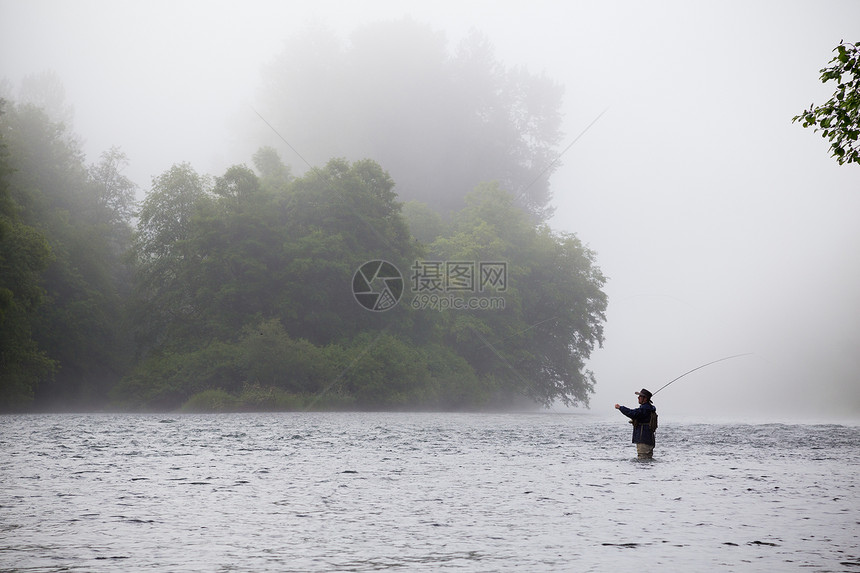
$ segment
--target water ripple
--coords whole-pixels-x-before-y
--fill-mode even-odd
[[[247,415],[73,415],[0,417],[0,569],[7,571],[306,571],[451,570],[598,571],[640,566],[645,557],[655,570],[832,571],[860,568],[857,526],[860,461],[858,428],[843,426],[669,424],[659,430],[655,460],[637,461],[626,424],[585,415],[343,414],[311,413]]]

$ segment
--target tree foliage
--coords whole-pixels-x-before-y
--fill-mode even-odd
[[[575,235],[555,233],[545,226],[532,224],[526,214],[515,205],[513,196],[494,184],[484,184],[466,197],[467,207],[458,214],[450,234],[435,241],[428,249],[440,260],[506,261],[508,274],[504,310],[500,312],[477,310],[453,313],[446,317],[447,338],[481,377],[494,380],[502,397],[522,396],[547,406],[557,400],[567,405],[588,404],[588,395],[593,390],[594,376],[584,366],[594,347],[602,344],[607,299],[601,289],[605,280],[595,262],[595,254],[583,246]]]
[[[308,37],[301,57],[288,52],[274,65],[269,94],[274,117],[318,165],[296,177],[272,147],[261,147],[252,157],[254,169],[237,163],[215,178],[198,172],[189,163],[177,163],[154,178],[140,206],[134,201],[136,187],[123,173],[129,158],[113,147],[88,166],[77,140],[63,125],[32,104],[12,104],[0,122],[0,409],[112,404],[127,409],[237,410],[295,408],[469,409],[531,404],[586,404],[596,381],[584,365],[594,348],[602,344],[606,299],[596,257],[575,235],[555,233],[539,221],[549,212],[549,184],[536,176],[551,163],[558,138],[560,88],[545,78],[499,64],[485,39],[473,34],[450,54],[442,36],[419,24],[376,24],[357,32],[346,51],[329,34]],[[452,302],[470,302],[490,295],[503,304],[488,308],[418,308],[415,290],[405,286],[400,303],[382,313],[366,310],[353,295],[355,273],[368,262],[384,260],[400,270],[406,286],[422,261],[503,265],[505,284],[443,293]],[[40,97],[62,112],[62,94],[49,77]],[[383,279],[368,279],[377,288]]]
[[[237,408],[265,408],[293,396],[323,396],[363,408],[470,408],[519,402],[586,404],[595,379],[583,366],[591,351],[601,343],[606,300],[601,290],[604,279],[594,264],[594,255],[572,235],[559,235],[539,224],[497,183],[480,185],[464,199],[465,206],[447,227],[433,217],[433,243],[417,244],[402,212],[391,177],[375,162],[336,159],[302,177],[271,186],[245,166],[232,166],[209,187],[187,165],[175,166],[153,181],[153,187],[143,205],[137,233],[139,331],[148,335],[146,357],[113,393],[121,404],[156,407],[188,401],[189,408],[210,402]],[[368,260],[384,259],[398,267],[407,281],[409,269],[424,256],[444,260],[505,261],[509,270],[504,309],[439,312],[414,309],[408,299],[385,313],[371,313],[357,304],[349,290],[355,270]],[[411,208],[414,225],[430,210],[415,203]],[[212,390],[229,392],[235,402]]]
[[[800,121],[803,127],[814,127],[815,132],[821,131],[821,135],[829,141],[832,155],[840,165],[847,163],[860,163],[860,96],[860,45],[842,42],[835,48],[836,56],[829,62],[831,65],[820,70],[822,82],[836,81],[837,86],[833,97],[822,105],[812,106],[805,112],[793,118],[793,122]]]
[[[450,53],[444,36],[421,24],[408,20],[370,24],[356,31],[345,48],[331,32],[315,29],[293,38],[284,52],[269,66],[261,91],[262,113],[310,164],[321,164],[330,157],[343,156],[353,160],[370,157],[386,167],[398,183],[400,200],[423,202],[446,215],[463,207],[463,197],[481,182],[496,180],[514,193],[518,204],[540,219],[551,214],[548,177],[559,164],[553,165],[543,178],[537,176],[555,160],[560,139],[562,88],[545,76],[534,74],[521,67],[508,68],[497,60],[487,39],[473,32]],[[267,125],[259,123],[258,136],[280,143]]]
[[[137,186],[122,172],[129,162],[127,155],[119,148],[115,146],[101,154],[99,163],[89,166],[88,173],[93,189],[97,210],[94,216],[96,221],[118,229],[124,233],[133,217],[136,209],[135,197]]]
[[[71,130],[74,116],[74,108],[66,102],[66,94],[65,87],[59,75],[54,70],[45,70],[38,73],[25,75],[21,82],[17,99],[18,103],[22,105],[28,105],[41,110],[45,113],[52,123],[62,125],[65,138],[72,140],[77,138]]]
[[[8,154],[3,136],[0,131],[0,409],[16,409],[27,405],[32,401],[37,384],[51,375],[56,365],[38,346],[32,335],[32,323],[35,311],[44,298],[44,290],[39,282],[41,274],[50,262],[51,250],[43,234],[33,227],[23,223],[17,202],[11,196],[8,178],[12,169],[8,161]],[[4,102],[0,99],[0,116],[4,113]]]
[[[189,334],[188,329],[198,311],[194,290],[197,279],[194,273],[196,263],[200,262],[201,254],[192,247],[195,215],[210,198],[210,182],[207,178],[198,174],[189,163],[176,164],[152,180],[152,186],[140,208],[138,223],[131,250],[136,269],[136,295],[134,313],[138,343],[144,350],[157,345],[164,339],[178,340]]]
[[[265,146],[258,149],[253,156],[253,162],[260,176],[260,185],[265,189],[271,192],[283,191],[293,178],[290,168],[284,164],[276,149],[268,146]]]
[[[4,396],[1,406],[16,407],[33,400],[40,406],[62,403],[68,407],[83,399],[96,402],[105,400],[107,388],[116,383],[125,368],[129,350],[122,296],[128,277],[122,258],[129,237],[127,196],[125,207],[105,200],[104,179],[97,178],[98,167],[87,168],[75,137],[70,136],[62,124],[54,122],[40,109],[27,104],[11,104],[0,120],[5,149],[3,181],[4,224],[1,275],[7,306],[2,326],[4,364],[1,384],[18,389]],[[120,164],[114,164],[111,181],[123,183]],[[112,157],[118,162],[122,152],[114,149]]]

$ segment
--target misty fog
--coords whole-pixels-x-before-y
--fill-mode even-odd
[[[116,145],[129,156],[127,174],[139,187],[140,200],[157,175],[185,160],[202,173],[220,176],[229,165],[247,163],[260,145],[272,145],[296,175],[342,155],[352,162],[369,156],[386,169],[414,152],[430,158],[401,180],[391,167],[396,192],[404,199],[430,196],[419,174],[480,163],[488,178],[513,186],[530,181],[576,137],[583,135],[534,188],[534,206],[555,209],[548,223],[559,232],[575,233],[596,255],[596,263],[607,277],[608,306],[604,347],[594,351],[587,365],[597,379],[590,410],[611,415],[613,402],[635,403],[633,392],[645,386],[653,391],[683,372],[726,355],[752,354],[714,365],[682,379],[654,398],[664,418],[856,419],[860,409],[860,166],[837,166],[820,136],[791,122],[791,118],[833,92],[817,78],[840,40],[855,41],[860,12],[858,3],[632,2],[309,3],[78,2],[0,0],[0,96],[25,99],[26,77],[52,70],[66,91],[54,109],[81,139],[89,162]],[[455,113],[459,104],[413,107],[414,102],[438,102],[433,92],[462,43],[475,35],[486,40],[497,66],[522,71],[523,86],[533,80],[562,102],[557,135],[550,124],[536,154],[518,171],[513,161],[480,155],[502,137],[489,132],[476,142],[464,142],[457,133],[434,132],[437,114]],[[298,97],[279,113],[273,66],[313,64],[338,61],[342,69],[326,70],[314,65],[293,77],[329,74],[324,92],[292,90]],[[400,21],[406,30],[426,31],[424,59],[407,58],[376,39],[374,25]],[[397,106],[398,125],[389,127],[351,112],[359,98],[385,109]],[[388,78],[373,76],[376,58],[393,60],[406,93],[391,93]],[[467,72],[459,81],[474,81],[476,97],[489,97],[494,91]],[[451,187],[476,185],[482,181],[461,181],[453,168],[447,180]],[[414,134],[400,145],[385,130]],[[542,109],[524,90],[523,103]]]

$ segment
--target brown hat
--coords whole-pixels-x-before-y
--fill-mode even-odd
[[[639,395],[644,397],[648,400],[650,401],[652,396],[652,393],[646,389],[643,388],[641,391],[635,392],[636,395]]]

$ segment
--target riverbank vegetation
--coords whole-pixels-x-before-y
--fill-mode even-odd
[[[486,46],[474,39],[449,61],[434,51],[453,101],[464,66],[500,76],[485,106],[461,111],[479,122],[470,134],[480,142],[495,130],[500,155],[484,158],[475,174],[460,159],[451,173],[431,148],[416,162],[392,156],[398,136],[389,133],[380,149],[407,181],[422,177],[421,186],[407,186],[404,193],[379,159],[329,159],[297,176],[273,146],[262,146],[247,160],[211,177],[180,161],[154,178],[143,195],[123,173],[129,159],[116,147],[88,165],[76,136],[45,109],[27,102],[3,101],[0,130],[0,407],[4,410],[95,409],[217,411],[335,409],[456,409],[500,408],[510,405],[586,404],[596,381],[585,365],[592,350],[603,341],[606,299],[595,255],[575,235],[555,232],[544,222],[550,210],[547,182],[533,184],[557,138],[557,91],[541,77],[533,82],[523,70],[505,72],[489,59]],[[370,277],[359,285],[357,272],[367,261],[387,261],[401,277]],[[369,311],[354,293],[363,288],[390,295],[396,304]],[[520,167],[496,179],[484,176],[508,157],[519,157]],[[348,108],[349,114],[371,114],[366,108]],[[493,306],[463,303],[493,298]],[[383,112],[374,102],[374,118]],[[441,143],[444,130],[432,135]]]

